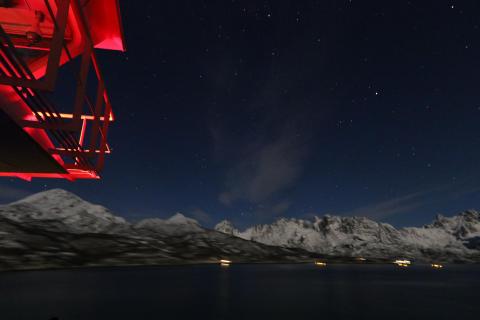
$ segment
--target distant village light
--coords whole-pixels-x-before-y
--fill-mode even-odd
[[[221,259],[220,261],[220,265],[225,267],[230,266],[230,265],[232,262],[232,261],[224,259]]]
[[[411,265],[411,261],[410,260],[402,259],[398,259],[393,262],[393,263],[397,265],[398,266],[403,267],[407,267]]]

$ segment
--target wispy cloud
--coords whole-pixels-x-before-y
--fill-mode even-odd
[[[298,83],[312,72],[311,68],[304,68],[298,62],[296,49],[293,45],[291,50],[285,51],[274,59],[269,59],[262,67],[262,71],[248,95],[243,92],[237,92],[244,98],[240,104],[242,112],[237,114],[237,118],[219,117],[212,106],[210,121],[210,130],[213,141],[213,157],[223,172],[222,188],[218,195],[219,202],[228,207],[239,203],[248,204],[253,215],[276,215],[285,213],[291,205],[287,192],[296,184],[303,174],[315,133],[324,121],[329,118],[333,109],[326,107],[329,103],[313,105],[298,88]],[[236,108],[239,101],[234,100],[231,106],[221,106]],[[288,15],[288,6],[281,10]],[[281,32],[289,28],[282,25]],[[315,55],[314,59],[318,62],[319,56]],[[290,77],[281,77],[286,73]],[[230,98],[225,97],[226,102]]]
[[[212,223],[213,221],[213,219],[211,215],[202,209],[200,208],[194,208],[188,211],[188,212],[191,217],[198,221],[203,225],[208,225]]]
[[[402,214],[406,214],[414,212],[424,207],[433,203],[439,203],[443,201],[454,201],[465,196],[478,192],[480,188],[470,186],[460,183],[456,185],[449,184],[441,185],[420,191],[414,192],[374,203],[345,212],[341,215],[350,216],[362,216],[374,219],[383,219]]]
[[[305,158],[307,151],[307,146],[302,142],[297,139],[291,134],[285,134],[268,143],[255,146],[246,157],[237,161],[227,172],[225,184],[225,190],[219,196],[219,201],[226,205],[230,205],[237,200],[244,200],[254,204],[262,203],[269,200],[279,192],[289,187],[295,182],[302,172]]]
[[[276,215],[281,215],[287,211],[290,207],[292,203],[288,200],[284,200],[280,202],[273,205],[271,209],[272,209],[272,212]]]
[[[346,216],[362,216],[374,219],[382,219],[403,213],[407,213],[419,209],[427,203],[426,197],[432,190],[424,191],[416,192],[400,196],[375,203],[374,203],[343,213]]]
[[[254,131],[241,136],[240,138],[225,127],[217,126],[211,130],[214,141],[214,156],[220,164],[224,166],[222,188],[218,195],[218,201],[225,206],[245,205],[249,207],[248,212],[258,218],[266,218],[283,214],[290,208],[291,202],[288,193],[303,174],[310,150],[313,131],[310,123],[311,119],[305,119],[302,115],[292,116],[279,116],[271,111],[263,109],[257,117],[263,118],[259,127]]]

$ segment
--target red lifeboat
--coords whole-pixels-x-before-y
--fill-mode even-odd
[[[96,54],[94,49],[125,50],[118,0],[0,0],[0,176],[17,177],[28,180],[35,178],[97,179],[103,167],[105,155],[111,152],[107,141],[108,128],[114,117]],[[60,66],[75,60],[79,66],[76,73],[71,106],[56,105],[49,96],[57,90],[57,80]],[[93,100],[88,93],[92,87],[94,92]],[[93,80],[89,73],[94,74]]]

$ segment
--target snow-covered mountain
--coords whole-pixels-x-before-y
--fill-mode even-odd
[[[357,257],[391,257],[406,256],[422,260],[429,260],[436,259],[452,261],[456,260],[467,261],[477,261],[480,257],[478,245],[480,233],[480,213],[470,210],[450,218],[438,216],[433,223],[420,228],[414,227],[399,229],[385,223],[379,223],[364,217],[343,217],[327,215],[323,217],[314,217],[313,221],[309,220],[282,218],[271,224],[257,225],[240,232],[228,221],[223,221],[215,226],[215,230],[231,235],[265,244],[293,248],[300,248],[310,251],[324,254]]]
[[[37,225],[46,230],[79,233],[97,233],[102,232],[106,233],[113,232],[118,229],[122,230],[130,226],[123,218],[115,216],[105,207],[98,205],[92,204],[67,191],[60,189],[54,189],[35,194],[6,206],[1,207],[0,211],[2,216],[16,222],[31,226]]]
[[[104,207],[90,203],[65,190],[54,189],[33,195],[22,200],[6,205],[0,206],[0,270],[81,266],[150,265],[181,263],[218,262],[219,259],[231,259],[238,262],[276,262],[312,260],[316,255],[300,249],[274,247],[234,237],[212,230],[203,229],[196,221],[178,213],[168,219],[148,219],[132,224],[117,216]]]

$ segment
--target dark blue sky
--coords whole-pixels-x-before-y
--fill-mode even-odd
[[[7,202],[29,193],[56,187],[66,188],[93,202],[99,203],[132,220],[155,216],[165,217],[179,210],[209,225],[227,217],[242,226],[254,223],[271,221],[279,216],[306,217],[316,214],[364,215],[399,226],[428,223],[437,212],[449,215],[468,208],[479,208],[480,108],[480,4],[476,1],[326,1],[198,1],[175,0],[171,1],[148,1],[148,8],[135,1],[120,1],[128,53],[102,52],[100,56],[116,117],[110,137],[114,152],[109,158],[101,181],[79,181],[74,183],[51,180],[24,181],[4,179],[0,181],[0,202]]]

